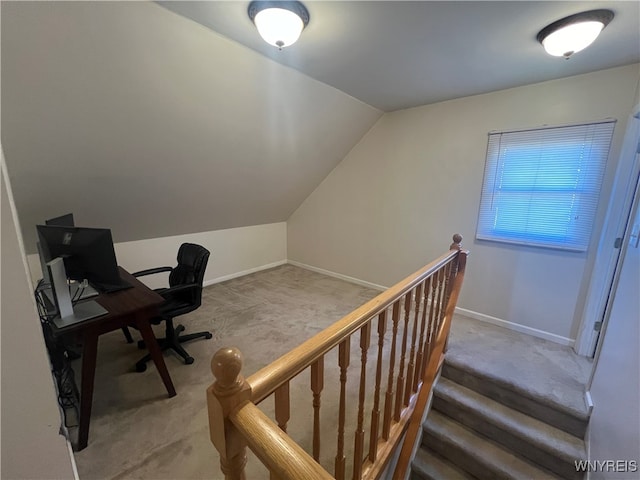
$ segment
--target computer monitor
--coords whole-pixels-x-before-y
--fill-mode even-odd
[[[41,250],[45,261],[49,262],[58,257],[63,258],[67,278],[80,281],[85,279],[99,290],[109,289],[103,285],[116,285],[121,283],[110,229],[98,228],[76,227],[53,225],[36,225]]]
[[[45,220],[45,225],[64,226],[74,227],[74,218],[72,212],[64,215]]]

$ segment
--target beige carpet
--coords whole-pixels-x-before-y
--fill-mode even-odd
[[[209,438],[205,390],[213,381],[209,363],[214,352],[224,346],[237,346],[245,355],[245,376],[249,375],[312,336],[376,295],[376,291],[292,266],[286,265],[205,288],[202,308],[179,321],[191,332],[209,329],[214,335],[213,340],[197,340],[184,345],[196,360],[193,365],[185,366],[175,354],[167,353],[165,358],[178,394],[169,400],[153,364],[143,373],[133,372],[133,364],[142,353],[133,345],[126,344],[120,331],[102,336],[98,349],[98,366],[88,447],[75,455],[81,478],[170,479],[223,478],[220,472],[218,456]],[[292,384],[292,433],[309,433],[311,394],[308,388],[308,375]],[[268,474],[251,455],[247,471],[249,479],[268,478]],[[323,411],[329,411],[334,400],[328,393],[323,400]],[[268,412],[272,410],[273,400],[267,399],[260,405]],[[327,361],[327,384],[332,375]],[[355,374],[360,367],[352,367],[349,372]],[[159,327],[155,332],[159,337],[163,331]],[[308,408],[301,408],[301,403],[309,403]]]
[[[450,348],[447,353],[449,362],[460,367],[481,372],[494,379],[501,380],[538,399],[544,403],[561,406],[566,410],[581,417],[588,417],[588,411],[585,401],[585,386],[592,369],[592,360],[575,354],[571,348],[538,338],[489,324],[458,316],[452,327]]]
[[[245,355],[244,374],[248,376],[378,294],[376,291],[289,265],[285,265],[205,288],[203,307],[179,321],[191,332],[209,329],[214,335],[213,340],[197,340],[185,345],[196,361],[188,367],[174,354],[166,353],[165,358],[178,394],[169,400],[153,364],[143,373],[133,372],[133,364],[143,353],[133,345],[126,344],[120,331],[102,336],[99,345],[92,419],[88,447],[75,455],[81,479],[222,479],[218,456],[209,438],[205,390],[213,380],[209,365],[213,353],[223,346],[237,346]],[[325,388],[322,399],[322,418],[324,429],[321,464],[332,473],[335,448],[338,377],[336,352],[330,352],[325,363]],[[289,424],[289,432],[301,445],[310,446],[312,430],[312,411],[308,372],[304,372],[291,385],[292,418]],[[357,390],[360,368],[358,337],[352,338],[348,389],[347,448],[351,449],[357,406]],[[469,332],[481,346],[483,324],[466,318],[453,323],[452,350],[470,338]],[[251,480],[268,479],[268,473],[250,453],[246,477]],[[367,391],[371,392],[374,363],[375,337],[372,333],[367,376]],[[554,351],[557,345],[515,333],[524,343],[532,339],[539,353],[546,343]],[[273,399],[267,399],[259,406],[273,418]],[[509,340],[514,333],[488,325],[491,338],[503,331]],[[561,371],[554,378],[560,389],[564,378]],[[544,378],[544,372],[537,376],[527,377],[528,382]],[[527,364],[531,360],[525,355],[519,355]],[[565,362],[567,357],[556,355],[560,362]],[[572,386],[572,399],[579,389]],[[161,337],[163,329],[157,328],[156,334]],[[568,375],[567,382],[573,384],[574,378]],[[569,349],[560,347],[568,355]]]

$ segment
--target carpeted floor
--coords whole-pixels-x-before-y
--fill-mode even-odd
[[[92,418],[88,447],[75,455],[81,479],[222,479],[217,453],[209,439],[205,390],[213,381],[209,365],[213,353],[223,346],[237,346],[245,355],[244,375],[249,375],[312,336],[379,293],[373,290],[289,265],[278,267],[205,288],[202,308],[180,320],[189,333],[209,329],[214,335],[213,340],[197,340],[185,346],[196,360],[193,365],[185,366],[177,356],[167,353],[165,359],[178,394],[169,400],[153,364],[143,374],[133,371],[134,362],[144,353],[125,341],[120,331],[100,337]],[[572,354],[569,348],[461,317],[454,319],[450,349],[451,355],[471,355],[489,369],[495,368],[497,375],[514,376],[525,381],[532,388],[542,391],[551,390],[554,395],[578,405],[589,371],[589,362]],[[325,390],[322,401],[323,423],[328,433],[323,439],[322,465],[332,472],[335,452],[335,415],[337,399],[337,362],[334,354],[325,362]],[[312,414],[308,372],[291,383],[292,415],[289,432],[301,444],[310,444]],[[356,380],[350,383],[348,426],[354,422],[359,361],[353,361],[348,372]],[[267,479],[269,474],[250,453],[247,468],[247,479]],[[273,418],[273,400],[267,399],[259,406]],[[351,351],[352,359],[359,359],[358,338],[353,337]],[[162,328],[158,327],[155,334],[162,337]],[[484,339],[491,339],[488,345],[482,347]]]
[[[592,360],[575,354],[572,349],[552,342],[461,316],[456,316],[452,329],[448,359],[453,364],[481,372],[489,376],[515,386],[534,397],[558,405],[571,412],[586,416],[588,412],[584,397],[585,387],[591,372]]]

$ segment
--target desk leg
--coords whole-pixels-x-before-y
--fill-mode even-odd
[[[138,322],[138,328],[160,375],[167,390],[169,397],[175,396],[176,392],[168,371],[164,359],[162,352],[158,344],[149,322],[144,320]]]
[[[98,336],[89,330],[84,336],[83,343],[81,383],[80,404],[80,414],[77,451],[82,450],[87,446],[91,413],[95,374],[97,352]]]

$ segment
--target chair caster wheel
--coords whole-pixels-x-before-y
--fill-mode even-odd
[[[146,362],[140,362],[135,364],[135,368],[137,372],[142,372],[146,371],[147,367]]]
[[[205,336],[205,339],[211,339],[213,335],[211,333],[207,333]]]
[[[185,364],[189,365],[194,363],[194,358],[192,357],[186,357],[185,360]]]
[[[146,349],[146,345],[144,341],[145,340],[139,340],[137,343],[137,345],[138,349],[142,349],[140,350]]]

